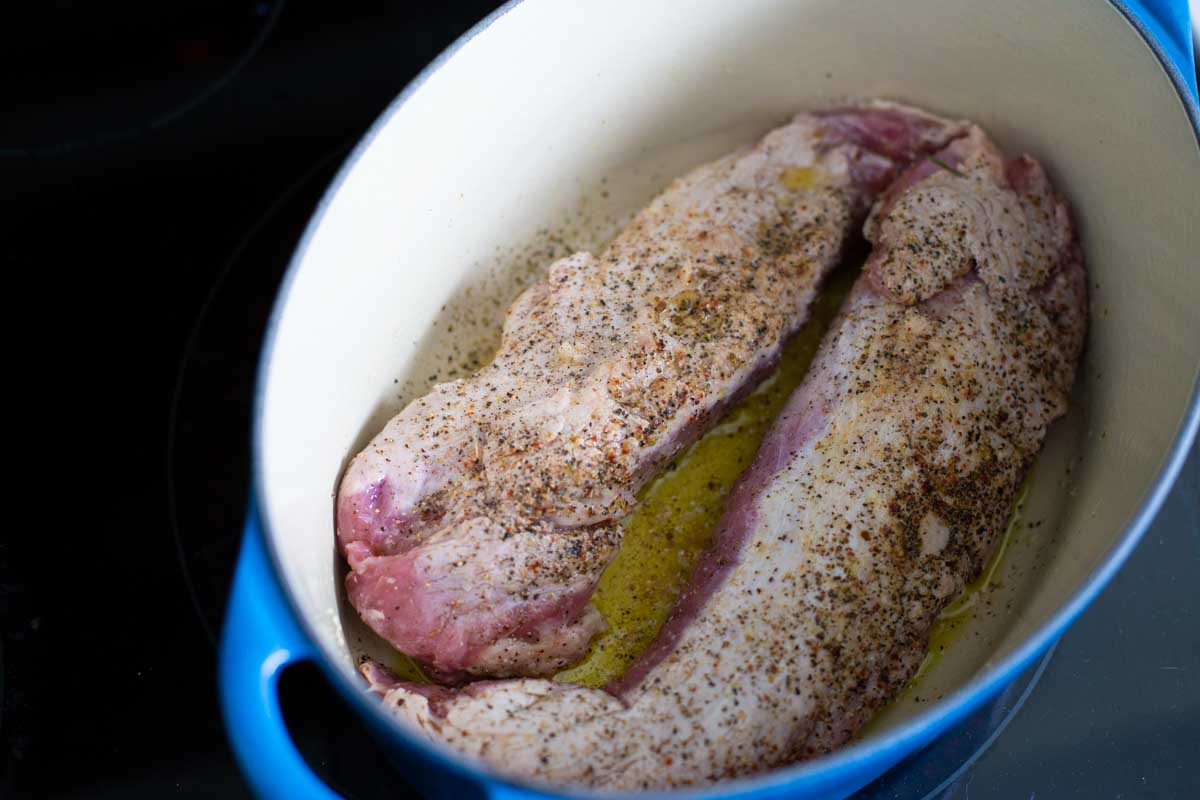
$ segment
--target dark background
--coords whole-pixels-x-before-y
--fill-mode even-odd
[[[3,10],[0,20],[0,260],[7,282],[8,394],[20,411],[10,413],[11,504],[31,518],[0,533],[0,797],[242,797],[247,792],[224,737],[216,697],[215,644],[246,503],[250,399],[260,339],[276,286],[310,213],[350,148],[391,99],[438,53],[497,4],[467,0],[446,3],[162,0],[111,4],[56,2]],[[1198,797],[1200,741],[1200,460],[1194,452],[1180,484],[1126,568],[1063,639],[1028,702],[990,751],[941,795],[946,798]],[[409,796],[402,779],[311,667],[287,671],[281,693],[291,729],[312,763],[339,789],[355,798]]]
[[[246,504],[250,397],[261,332],[280,276],[308,217],[345,155],[383,109],[432,58],[500,3],[466,0],[443,3],[171,0],[99,3],[57,1],[19,9],[5,4],[0,21],[0,267],[29,289],[8,291],[8,303],[34,312],[11,331],[10,344],[60,385],[51,393],[10,371],[10,386],[52,396],[51,435],[12,455],[27,476],[29,453],[51,491],[29,504],[35,522],[0,533],[0,662],[4,699],[0,720],[0,797],[237,797],[246,792],[223,734],[216,698],[214,643]],[[300,668],[284,677],[284,700],[303,745],[356,797],[403,797],[405,790],[368,765],[379,755],[312,670]],[[326,743],[330,729],[338,732],[336,752]],[[363,774],[356,788],[339,776]]]

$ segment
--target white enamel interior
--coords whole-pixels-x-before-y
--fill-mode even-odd
[[[978,121],[1012,152],[1026,151],[1041,159],[1076,210],[1090,273],[1093,321],[1072,417],[1056,428],[1035,472],[1026,519],[1046,522],[1018,532],[993,615],[982,615],[922,682],[924,697],[951,691],[1019,646],[1077,591],[1119,540],[1146,497],[1182,423],[1200,364],[1200,156],[1184,108],[1150,50],[1118,12],[1104,3],[967,0],[757,0],[644,3],[637,0],[525,0],[460,48],[390,115],[342,178],[294,266],[264,370],[258,435],[260,496],[265,524],[286,585],[329,656],[351,673],[353,654],[372,642],[339,603],[343,564],[335,557],[332,500],[345,461],[406,401],[427,387],[429,373],[456,348],[488,341],[500,324],[494,300],[506,305],[539,228],[564,231],[575,246],[594,246],[611,228],[613,218],[631,212],[685,168],[754,138],[798,109],[820,106],[848,97],[888,97]],[[872,737],[926,707],[903,702],[872,727]],[[470,311],[478,316],[447,334],[448,321]]]

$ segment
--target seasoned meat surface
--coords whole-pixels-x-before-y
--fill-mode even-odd
[[[535,676],[552,674],[581,656],[605,622],[587,601],[621,542],[622,525],[642,485],[772,369],[784,342],[804,321],[819,284],[883,187],[907,164],[963,133],[963,127],[902,106],[879,104],[799,116],[752,146],[694,170],[655,199],[600,256],[580,252],[551,265],[546,277],[523,293],[508,312],[499,353],[475,376],[439,385],[396,416],[349,465],[337,499],[337,537],[351,569],[346,582],[349,598],[367,624],[442,682],[456,683],[468,675]]]
[[[938,614],[984,566],[1001,533],[1020,483],[1051,422],[1065,411],[1086,326],[1085,275],[1066,205],[1052,190],[1039,164],[1027,157],[1008,160],[974,127],[931,159],[914,164],[879,200],[865,228],[875,248],[808,373],[733,491],[713,544],[703,557],[689,588],[656,640],[621,680],[603,690],[536,679],[480,682],[458,690],[404,684],[370,662],[363,672],[387,705],[416,729],[509,774],[536,780],[627,790],[695,785],[745,775],[830,751],[846,741],[911,678],[927,650],[929,631]]]

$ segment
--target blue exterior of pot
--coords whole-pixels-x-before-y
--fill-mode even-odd
[[[307,798],[333,800],[340,797],[311,770],[290,739],[277,696],[277,680],[286,666],[302,661],[320,661],[324,656],[296,619],[267,550],[255,501],[251,502],[221,641],[219,678],[222,710],[232,746],[255,793],[265,798]],[[988,700],[1043,653],[1104,586],[1154,516],[1186,453],[1187,442],[1179,443],[1149,500],[1132,522],[1121,547],[1124,552],[1096,574],[1066,614],[1060,615],[1056,631],[1023,651],[1023,657],[997,679],[935,715],[922,718],[882,738],[854,760],[833,761],[828,768],[795,779],[777,780],[770,775],[711,788],[700,796],[762,800],[787,797],[834,799],[846,797],[949,729]],[[392,749],[408,780],[432,797],[528,799],[552,796],[504,782],[430,748],[419,749],[377,723],[379,737],[394,744]],[[1187,0],[1129,0],[1115,4],[1148,42],[1190,108],[1193,124],[1200,124],[1196,103],[1196,74],[1190,37]],[[434,67],[506,10],[507,6],[480,23],[436,61]],[[1200,409],[1194,402],[1180,434],[1183,440],[1195,435]],[[361,697],[350,697],[354,703],[371,702]]]

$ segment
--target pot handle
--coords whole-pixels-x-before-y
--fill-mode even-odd
[[[282,715],[277,692],[278,676],[287,665],[316,657],[315,647],[296,626],[273,574],[257,518],[253,509],[247,519],[225,620],[220,649],[219,677],[221,704],[227,732],[240,765],[255,794],[260,797],[303,798],[317,800],[339,800],[339,796],[312,771],[292,741]]]
[[[1194,100],[1197,96],[1196,71],[1190,26],[1188,0],[1124,0],[1124,5],[1141,24],[1146,34],[1180,73],[1180,77],[1189,90]]]

